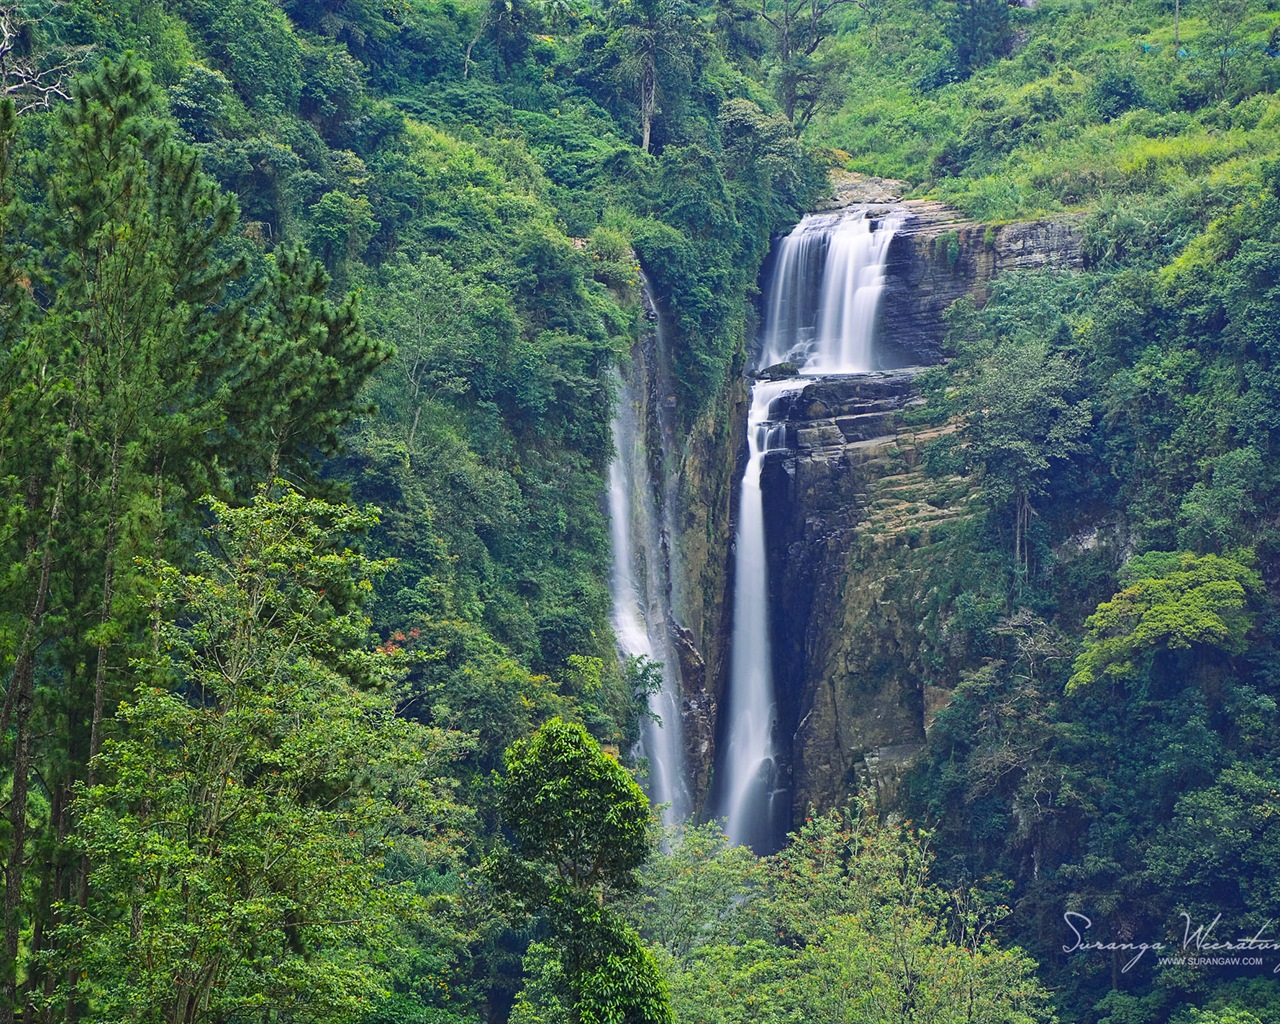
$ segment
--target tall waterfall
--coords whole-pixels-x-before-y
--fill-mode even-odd
[[[780,819],[786,808],[779,803],[781,789],[773,735],[776,724],[768,600],[768,574],[761,474],[765,453],[783,445],[786,427],[769,422],[769,409],[774,399],[800,386],[791,381],[757,383],[753,389],[748,421],[748,460],[742,483],[735,549],[733,623],[731,644],[728,746],[722,762],[728,835],[731,841],[765,851],[783,823]]]
[[[642,656],[660,665],[661,688],[649,696],[649,709],[657,721],[644,722],[641,749],[649,764],[649,795],[655,804],[666,804],[664,822],[676,825],[690,815],[692,803],[685,778],[680,708],[679,660],[671,638],[670,606],[672,587],[668,553],[674,540],[662,514],[671,497],[660,505],[660,496],[667,493],[655,486],[646,441],[646,395],[635,366],[619,381],[618,404],[612,428],[616,451],[609,473],[608,509],[611,520],[613,624],[622,656]]]
[[[778,719],[771,651],[767,545],[761,475],[767,453],[785,446],[785,425],[770,422],[770,408],[777,399],[806,386],[803,380],[787,379],[755,383],[748,417],[748,459],[741,487],[734,561],[733,621],[725,753],[720,759],[720,803],[731,842],[748,844],[761,853],[776,847],[786,830],[790,808],[775,733]],[[863,210],[855,209],[805,218],[780,244],[768,299],[759,368],[793,361],[804,376],[856,373],[874,369],[873,333],[889,244],[903,217],[893,212],[876,221]]]

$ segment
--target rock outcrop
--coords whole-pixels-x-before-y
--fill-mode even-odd
[[[961,295],[985,302],[989,284],[1000,273],[1046,267],[1077,269],[1083,261],[1079,219],[1070,216],[992,226],[976,224],[936,202],[892,201],[895,182],[851,176],[836,188],[838,199],[906,211],[907,218],[890,245],[877,328],[881,373],[820,379],[779,401],[773,414],[787,423],[787,449],[768,456],[762,476],[770,551],[770,584],[781,739],[791,776],[794,812],[841,805],[855,792],[871,786],[883,806],[893,808],[935,713],[948,701],[959,668],[949,657],[932,585],[946,550],[941,542],[968,514],[972,496],[965,481],[929,479],[920,468],[920,444],[938,431],[914,432],[900,414],[915,401],[913,366],[937,364],[943,359],[944,312]]]
[[[779,700],[779,735],[791,775],[794,809],[837,806],[870,783],[886,806],[895,803],[901,778],[924,743],[926,724],[944,687],[922,659],[927,650],[912,614],[923,605],[921,559],[927,559],[934,539],[968,513],[969,494],[962,480],[927,480],[919,466],[919,444],[938,431],[916,432],[903,425],[901,412],[915,402],[914,369],[820,379],[775,403],[774,417],[786,423],[788,447],[767,456],[762,475],[768,538],[775,677]]]
[[[920,466],[920,444],[939,431],[914,431],[901,415],[915,400],[918,368],[942,361],[946,308],[964,294],[984,302],[992,277],[1011,270],[1082,265],[1079,220],[1070,216],[984,227],[935,202],[901,200],[903,183],[846,174],[835,182],[836,199],[827,209],[860,202],[873,217],[897,208],[908,215],[890,247],[877,328],[881,373],[819,378],[778,401],[773,415],[787,424],[787,448],[767,455],[762,472],[769,555],[769,581],[782,769],[791,778],[794,813],[842,805],[857,791],[872,787],[884,806],[893,807],[933,716],[949,697],[958,667],[948,661],[943,624],[928,618],[934,565],[946,555],[943,540],[969,513],[970,495],[965,481],[927,479]],[[726,673],[732,525],[745,451],[743,436],[750,389],[745,379],[730,387],[680,446],[678,532],[686,589],[679,616],[685,628],[680,649],[686,689],[685,722],[693,787],[704,810]],[[794,376],[794,366],[779,365],[759,375],[768,379]]]
[[[834,169],[830,172],[831,198],[818,204],[816,208],[818,212],[838,209],[857,204],[898,203],[910,188],[909,184],[901,180],[891,179]]]
[[[1041,220],[986,226],[969,221],[938,202],[907,201],[893,205],[907,211],[908,220],[891,241],[877,328],[877,343],[883,366],[926,365],[940,362],[945,329],[943,314],[956,299],[968,294],[981,304],[991,280],[1003,272],[1044,268],[1076,269],[1082,265],[1082,239],[1079,217],[1068,215]]]

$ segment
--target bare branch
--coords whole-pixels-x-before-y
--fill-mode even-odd
[[[38,29],[43,27],[51,12],[62,5],[62,0],[50,0],[42,14],[32,15],[20,12],[18,3],[0,3],[0,96],[14,100],[19,114],[38,109],[51,109],[57,101],[70,99],[70,79],[93,48],[85,46],[53,49],[40,47]]]

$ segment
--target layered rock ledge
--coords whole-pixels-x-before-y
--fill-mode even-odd
[[[964,481],[927,479],[920,465],[919,445],[940,431],[912,429],[901,414],[915,402],[917,367],[892,371],[817,378],[775,401],[771,418],[786,425],[787,447],[768,454],[762,472],[767,530],[775,675],[780,711],[779,734],[785,748],[796,813],[839,805],[870,783],[884,806],[897,803],[901,779],[925,741],[925,730],[941,692],[924,682],[933,675],[923,663],[916,612],[924,595],[915,593],[925,578],[917,566],[937,536],[969,514],[970,491]]]
[[[1003,272],[1049,268],[1078,269],[1083,265],[1083,241],[1080,216],[1065,215],[1039,220],[987,226],[964,220],[957,212],[937,202],[908,200],[896,205],[907,212],[908,219],[890,243],[877,329],[877,344],[886,365],[932,364],[941,360],[945,326],[942,315],[955,300],[969,294],[980,304],[986,299],[989,282]]]

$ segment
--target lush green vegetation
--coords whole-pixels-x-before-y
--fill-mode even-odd
[[[983,221],[1069,212],[1085,236],[1084,268],[1000,279],[982,310],[964,301],[951,311],[950,365],[926,375],[924,421],[958,423],[926,452],[930,471],[971,480],[975,515],[940,532],[916,562],[934,574],[929,604],[916,612],[935,632],[927,657],[953,697],[934,723],[925,762],[912,781],[912,810],[937,826],[936,846],[947,884],[1013,885],[1005,933],[1038,957],[1064,1019],[1134,1022],[1272,1017],[1277,996],[1266,972],[1157,967],[1151,954],[1127,972],[1123,952],[1064,955],[1066,910],[1088,913],[1092,940],[1182,943],[1180,911],[1224,935],[1253,935],[1274,916],[1275,670],[1276,340],[1280,335],[1280,185],[1276,141],[1280,118],[1280,9],[1268,1],[1106,4],[1080,0],[1021,5],[887,3],[847,10],[834,45],[850,68],[847,98],[817,115],[806,138],[830,145],[848,169],[904,179],[916,195],[938,196]]]
[[[623,885],[651,847],[647,801],[596,742],[631,748],[645,684],[617,664],[609,621],[608,536],[599,501],[611,449],[612,371],[638,337],[641,264],[676,317],[684,422],[718,402],[741,360],[749,297],[771,237],[823,191],[822,172],[706,7],[620,4],[588,12],[567,4],[36,0],[0,6],[4,105],[0,107],[0,663],[4,669],[1,1020],[502,1020],[521,985],[521,958],[539,929],[550,928],[575,1019],[666,1019],[666,984],[634,929],[592,900],[599,880],[535,897],[537,864],[587,855],[570,820],[526,832],[544,742],[575,746],[557,800],[593,799],[608,828],[593,841],[622,857],[608,884]],[[627,963],[639,973],[625,999],[613,981]]]
[[[1157,966],[1150,957],[1128,972],[1118,951],[1109,964],[1061,954],[1064,911],[1084,912],[1107,941],[1183,942],[1181,912],[1206,925],[1220,914],[1219,935],[1254,935],[1271,918],[1276,699],[1274,594],[1277,435],[1273,416],[1280,202],[1273,162],[1258,176],[1243,170],[1233,203],[1203,228],[1193,207],[1148,234],[1103,208],[1086,225],[1097,260],[1088,273],[1042,273],[1004,279],[981,312],[966,304],[953,311],[954,362],[932,374],[926,417],[957,417],[961,429],[933,444],[927,456],[935,473],[964,473],[980,484],[975,516],[942,542],[953,562],[939,573],[937,620],[947,622],[960,683],[935,723],[927,761],[912,786],[919,812],[936,823],[952,880],[989,874],[1015,882],[1012,934],[1043,961],[1064,1013],[1114,1022],[1167,1020],[1189,1005],[1232,1006],[1267,1020],[1275,991],[1256,977]]]
[[[759,860],[742,848],[730,848],[717,826],[691,827],[673,841],[671,851],[649,865],[631,909],[635,922],[666,962],[677,1019],[722,1022],[813,1020],[825,1022],[917,1019],[939,1022],[997,1020],[1017,1024],[1051,1021],[1047,992],[1034,976],[1034,963],[1018,950],[1003,948],[991,934],[991,924],[1008,911],[975,890],[948,892],[932,881],[931,837],[879,820],[865,804],[854,812],[832,813],[806,821],[781,853]]]
[[[1049,1021],[1216,1024],[1270,1020],[1280,1000],[1267,980],[1064,957],[1062,911],[1088,910],[1100,937],[1158,938],[1180,909],[1230,935],[1256,932],[1276,902],[1277,608],[1280,356],[1280,13],[1262,0],[1098,5],[1089,0],[852,3],[508,0],[29,0],[0,7],[0,358],[0,856],[4,870],[0,1021],[431,1021]],[[973,479],[977,514],[934,538],[929,624],[940,678],[954,683],[909,798],[932,835],[878,822],[866,809],[809,820],[782,854],[758,860],[705,826],[657,842],[636,783],[610,754],[635,740],[643,680],[617,665],[609,622],[608,535],[598,501],[612,447],[610,373],[636,340],[642,267],[671,315],[682,425],[717,406],[741,366],[755,283],[770,240],[822,194],[823,159],[899,179],[983,219],[1078,211],[1087,267],[1001,280],[986,305],[952,310],[951,364],[928,375],[921,418],[960,425],[926,453],[931,470]]]
[[[817,118],[808,139],[834,146],[850,169],[903,179],[920,192],[933,192],[981,220],[1001,220],[1044,212],[1097,207],[1158,221],[1161,211],[1203,206],[1213,195],[1237,188],[1275,151],[1274,139],[1280,123],[1279,11],[1267,0],[1203,0],[1099,4],[1086,0],[1049,0],[1012,6],[888,1],[851,14],[837,43],[849,66],[848,100],[839,110]]]

